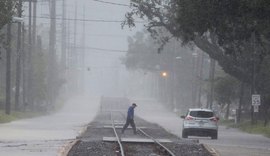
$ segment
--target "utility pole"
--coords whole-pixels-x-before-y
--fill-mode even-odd
[[[30,0],[29,3],[32,1],[33,5],[32,7],[32,4],[28,4],[31,6],[29,10],[29,12],[31,8],[31,13],[30,11],[29,16],[32,15],[32,11],[33,13],[33,19],[31,16],[31,20],[29,17],[29,22],[33,22],[32,25],[33,26],[29,25],[29,56],[28,61],[29,65],[28,80],[28,103],[32,110],[34,106],[33,89],[33,83],[34,79],[33,70],[33,52],[37,51],[36,50],[36,15],[36,6],[37,2],[36,0]]]
[[[215,60],[211,58],[210,61],[210,69],[209,73],[210,87],[210,93],[208,97],[208,106],[211,110],[213,106],[213,99],[214,89],[214,85],[215,69]]]
[[[200,68],[199,66],[200,69],[198,79],[199,77],[199,86],[198,101],[198,107],[202,107],[201,98],[202,86],[203,74],[204,60],[204,53],[201,51],[200,57],[201,55],[200,59],[201,57],[200,64]]]
[[[10,114],[11,101],[10,96],[11,98],[10,94],[11,95],[10,91],[11,85],[11,22],[9,22],[7,28],[7,44],[9,45],[7,45],[6,64],[6,105],[5,112],[6,114]]]
[[[27,89],[26,87],[27,93],[27,103],[30,104],[31,95],[32,91],[31,88],[32,90],[32,70],[31,72],[32,68],[32,31],[31,33],[32,29],[32,2],[33,1],[29,0],[29,16],[28,33],[28,48],[27,65]]]
[[[69,71],[70,71],[71,65],[71,55],[72,57],[71,52],[71,48],[72,50],[70,39],[71,34],[70,29],[70,21],[67,21],[67,37],[66,35],[67,41],[67,62],[66,62],[68,70]],[[71,72],[67,72],[69,73]]]
[[[37,0],[32,0],[33,2],[33,28],[32,32],[33,30],[32,36],[33,34],[32,41],[32,45],[34,48],[34,53],[36,49],[36,22],[37,8]]]
[[[52,105],[54,104],[55,92],[55,82],[54,84],[56,77],[56,73],[55,69],[56,65],[56,60],[55,56],[56,51],[55,47],[56,48],[55,42],[56,44],[56,2],[55,0],[51,0],[50,3],[51,3],[50,8],[50,18],[51,16],[50,23],[50,31],[49,48],[49,76],[48,80],[49,86],[49,95],[50,105]]]
[[[197,52],[193,52],[192,55],[192,95],[191,93],[192,97],[192,107],[195,107],[196,106],[197,98],[197,81],[196,77],[197,73],[196,75],[197,71],[197,60],[198,54]]]
[[[76,86],[74,86],[77,91],[79,90],[77,90],[78,88],[78,70],[77,72],[78,66],[78,55],[76,45],[77,47],[77,19],[76,21],[77,17],[77,0],[75,3],[75,15],[74,20],[75,18],[74,23],[74,41],[73,46],[72,59],[73,60],[72,63],[74,73],[73,74],[75,73],[74,78],[74,82],[75,80],[74,85]]]
[[[63,0],[62,5],[62,38],[61,53],[61,63],[62,69],[65,75],[66,71],[66,61],[67,57],[66,52],[66,40],[67,42],[66,37],[66,20],[65,22],[66,16],[66,0]]]
[[[256,55],[256,37],[255,30],[252,34],[253,49],[252,56],[252,79],[251,92],[251,96],[255,94],[257,94],[255,84],[256,86],[255,80],[256,82],[256,61],[255,63],[256,59],[255,61]],[[252,105],[251,108],[251,123],[253,124],[257,124],[257,112],[255,112],[254,105]]]
[[[22,66],[22,91],[23,89],[22,96],[22,102],[25,109],[26,97],[26,72],[25,67],[26,69],[25,65],[26,67],[25,62],[26,58],[25,51],[25,41],[24,43],[25,37],[25,29],[24,24],[23,22],[22,29],[22,46],[21,50]]]
[[[86,35],[85,30],[85,6],[84,4],[83,13],[83,17],[84,21],[83,22],[83,32],[82,41],[82,45],[83,49],[82,47],[81,58],[80,56],[81,60],[80,62],[82,63],[81,66],[81,70],[82,68],[81,73],[81,86],[80,86],[82,90],[83,93],[85,90],[84,85],[85,87],[84,83],[84,79],[85,67],[85,33]]]
[[[21,60],[22,56],[21,58],[22,53],[21,46],[21,41],[22,41],[21,37],[22,25],[20,21],[18,24],[18,28],[17,45],[17,51],[16,68],[16,82],[15,99],[15,110],[18,110],[19,106],[20,91],[20,87],[21,71]],[[19,0],[18,11],[18,17],[22,17],[22,0]]]
[[[10,114],[11,104],[11,91],[10,93],[11,89],[11,21],[9,21],[7,27],[7,41],[6,58],[6,97],[5,101],[6,99],[5,112],[6,114]],[[8,10],[11,10],[12,6],[12,2],[10,0],[8,3]]]
[[[70,21],[67,21],[67,34],[66,36],[67,40],[66,38],[67,42],[67,50],[66,48],[67,52],[67,60],[66,64],[67,70],[67,77],[71,77],[72,76],[71,73],[71,61],[72,53],[71,55],[72,51],[72,48],[70,40],[71,33],[70,30],[71,30],[70,27]],[[71,83],[70,78],[67,84],[68,90],[70,90],[72,88],[70,83],[70,81]]]

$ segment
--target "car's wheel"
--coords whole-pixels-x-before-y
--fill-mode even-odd
[[[218,139],[218,132],[216,131],[212,133],[211,138],[212,139]]]
[[[185,131],[187,130],[182,130],[182,138],[187,138],[188,136],[187,132]]]

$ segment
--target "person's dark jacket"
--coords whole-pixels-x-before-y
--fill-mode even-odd
[[[130,106],[128,110],[127,117],[129,119],[133,119],[134,117],[134,107]]]

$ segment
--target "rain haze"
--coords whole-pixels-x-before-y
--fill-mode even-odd
[[[0,37],[0,155],[21,156],[78,156],[91,155],[95,156],[114,155],[166,155],[158,150],[152,143],[159,142],[167,147],[167,154],[174,155],[203,156],[217,155],[226,156],[269,156],[270,152],[269,107],[269,67],[269,44],[269,36],[257,41],[255,35],[233,43],[228,36],[233,38],[227,30],[216,28],[216,32],[201,23],[205,20],[194,20],[209,13],[203,6],[193,8],[197,3],[188,6],[188,0],[177,1],[119,0],[19,0],[12,2],[1,0]],[[262,52],[260,67],[255,57]],[[188,9],[203,10],[208,13],[192,12]],[[201,24],[207,28],[202,30],[196,26]],[[146,131],[153,137],[144,137]],[[265,80],[265,84],[256,83],[260,80]],[[20,3],[22,3],[22,13],[20,16]],[[240,53],[244,48],[248,53]],[[247,131],[252,128],[261,130]],[[248,52],[253,48],[255,52]],[[233,5],[242,6],[238,3]]]

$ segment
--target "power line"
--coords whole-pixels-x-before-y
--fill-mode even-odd
[[[92,0],[97,2],[104,3],[114,5],[123,6],[128,7],[130,6],[126,4],[116,3],[110,2],[99,0]]]
[[[49,19],[47,20],[53,19],[58,20],[73,21],[89,22],[105,23],[122,23],[125,21],[123,20],[109,20],[93,19],[80,19],[76,18],[78,19],[72,18],[61,18],[55,17],[55,18],[44,16],[37,16],[34,18],[45,19]],[[135,23],[144,23],[146,22],[140,21],[135,21]],[[29,18],[26,16],[24,16],[24,18]]]
[[[125,50],[121,50],[111,49],[106,49],[93,47],[86,46],[88,47],[76,47],[76,49],[88,49],[102,51],[110,52],[115,53],[126,53],[129,51]]]

